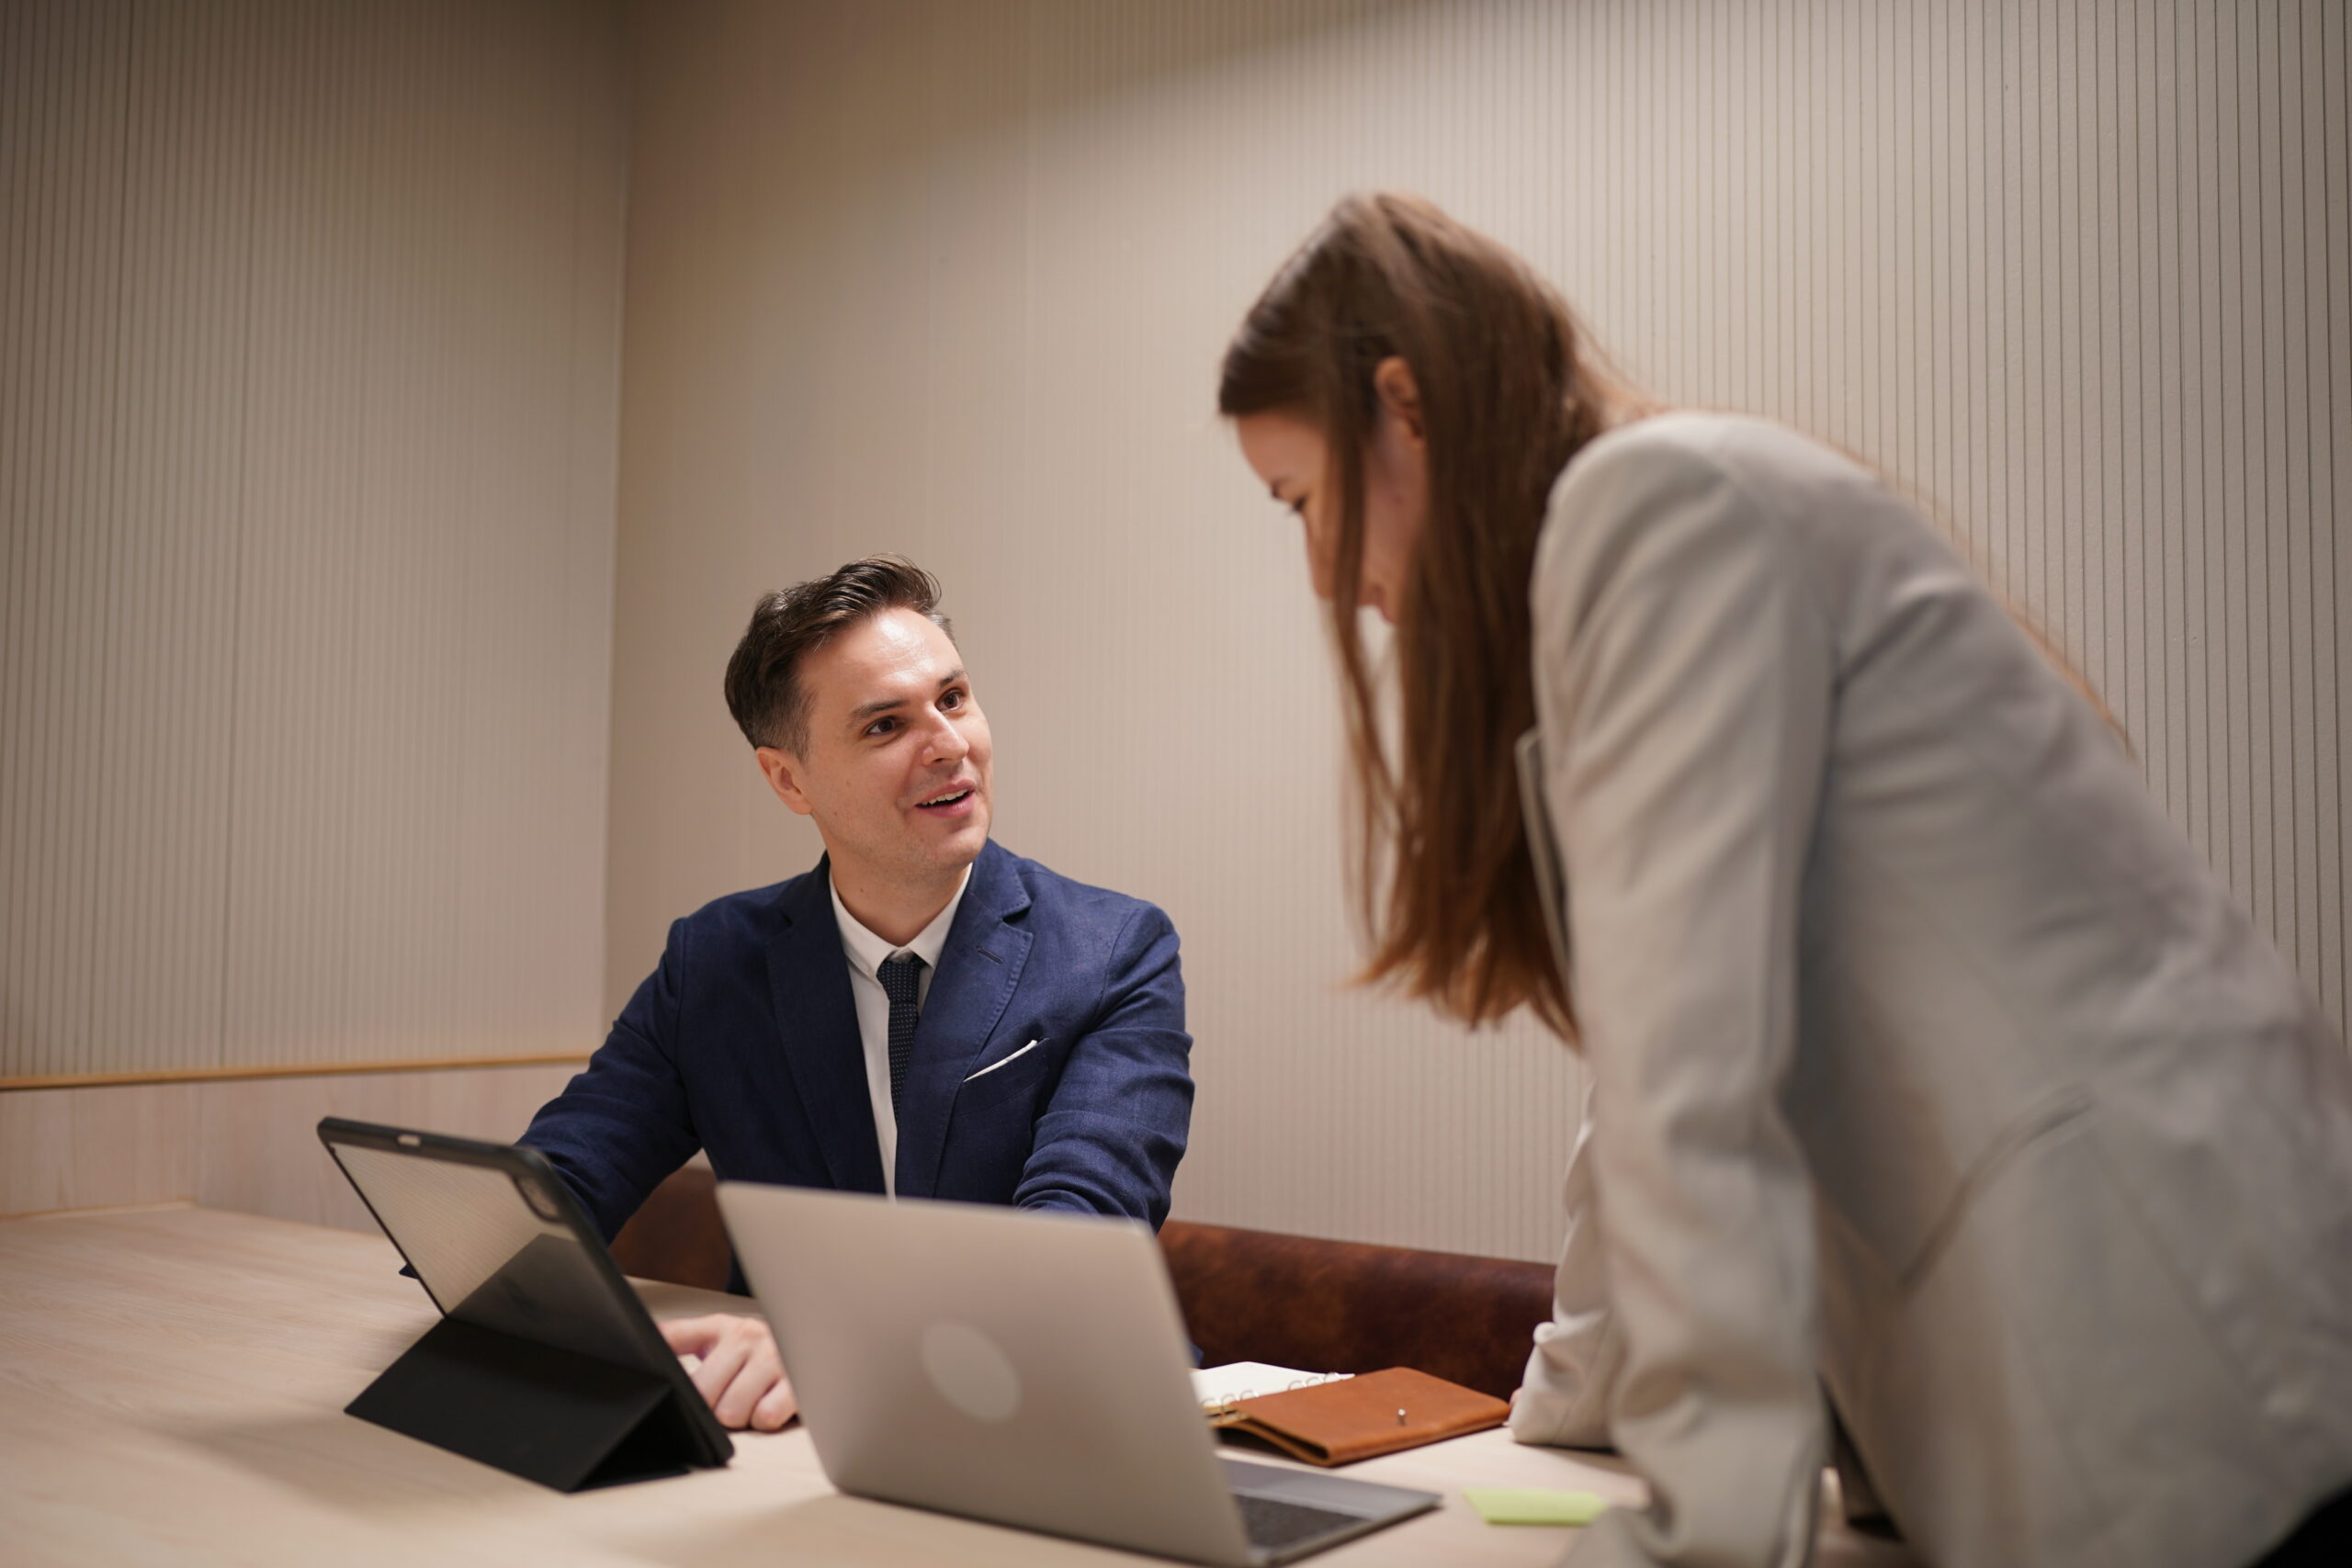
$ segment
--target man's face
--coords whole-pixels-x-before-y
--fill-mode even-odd
[[[914,888],[952,881],[985,847],[990,826],[992,742],[987,720],[974,698],[956,649],[938,626],[914,611],[891,608],[846,629],[802,662],[797,672],[810,705],[804,756],[762,747],[758,757],[775,792],[794,810],[813,818],[842,877]]]

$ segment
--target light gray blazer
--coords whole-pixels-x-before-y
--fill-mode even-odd
[[[1540,1331],[1510,1427],[1522,1441],[1617,1446],[1651,1483],[1657,1507],[1604,1517],[1571,1553],[1575,1563],[1797,1564],[1807,1560],[1833,1404],[1886,1511],[1938,1568],[2227,1568],[2252,1561],[2352,1475],[2352,1061],[2296,979],[2149,798],[2121,744],[1931,530],[1861,467],[1758,420],[1676,413],[1620,429],[1579,453],[1555,487],[1532,585],[1539,727],[1521,747],[1531,820],[1580,1017],[1590,1094],[1572,1164],[1555,1321]]]

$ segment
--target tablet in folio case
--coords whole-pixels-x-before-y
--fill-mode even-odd
[[[1321,1466],[1337,1466],[1499,1426],[1508,1418],[1510,1406],[1502,1400],[1412,1369],[1397,1368],[1238,1401],[1212,1416],[1213,1424],[1270,1442],[1293,1457]]]
[[[329,1118],[318,1124],[322,1140],[444,1315],[346,1408],[351,1415],[561,1491],[570,1491],[727,1463],[733,1447],[557,1174],[537,1151]]]

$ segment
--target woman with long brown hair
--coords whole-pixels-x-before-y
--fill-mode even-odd
[[[1881,1510],[1932,1564],[2226,1568],[2341,1551],[2352,1475],[2352,1061],[2296,979],[2153,803],[2102,717],[1921,519],[1860,464],[1763,420],[1655,410],[1603,371],[1559,298],[1518,257],[1419,200],[1383,195],[1342,200],[1254,304],[1225,356],[1219,400],[1253,469],[1303,521],[1314,586],[1330,604],[1362,829],[1356,862],[1373,943],[1367,975],[1474,1024],[1528,1007],[1582,1055],[1589,1090],[1573,1160],[1555,1320],[1540,1332],[1511,1422],[1522,1441],[1618,1447],[1651,1483],[1649,1508],[1605,1515],[1574,1553],[1577,1563],[1800,1564],[1811,1556],[1817,1473],[1836,1449],[1849,1513]],[[1357,626],[1366,605],[1394,625],[1395,724]]]

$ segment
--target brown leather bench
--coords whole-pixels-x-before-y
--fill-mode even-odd
[[[1209,1365],[1249,1359],[1313,1371],[1359,1372],[1408,1365],[1504,1398],[1517,1386],[1529,1354],[1533,1328],[1551,1315],[1552,1269],[1533,1263],[1170,1221],[1159,1237],[1188,1330]],[[707,1168],[688,1166],[662,1184],[615,1240],[614,1254],[629,1274],[718,1290],[727,1287],[731,1258]]]
[[[1534,1263],[1171,1221],[1161,1229],[1160,1240],[1187,1326],[1208,1365],[1249,1359],[1316,1371],[1363,1372],[1406,1365],[1503,1398],[1519,1385],[1531,1351],[1533,1328],[1551,1316],[1554,1270]]]

